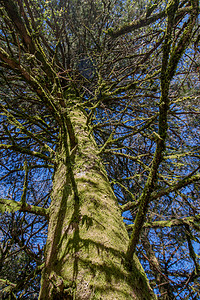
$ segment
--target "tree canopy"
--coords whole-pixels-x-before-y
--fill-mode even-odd
[[[200,213],[199,209],[200,185],[200,149],[199,145],[200,123],[200,91],[199,0],[139,1],[121,0],[0,0],[0,82],[1,86],[0,109],[0,182],[1,186],[0,205],[1,242],[0,253],[0,296],[5,299],[198,299],[200,295],[200,235]]]

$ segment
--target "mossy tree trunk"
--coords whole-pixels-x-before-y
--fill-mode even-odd
[[[66,32],[64,28],[71,16],[60,1],[55,1],[55,8],[50,1],[49,7],[41,4],[34,9],[30,1],[0,0],[1,8],[5,14],[3,18],[2,45],[0,52],[1,68],[6,71],[1,76],[11,92],[9,102],[5,93],[5,100],[1,106],[2,115],[7,119],[4,128],[6,138],[0,148],[53,163],[56,162],[50,208],[29,205],[26,199],[28,180],[28,170],[26,162],[24,166],[26,173],[21,201],[0,200],[7,207],[11,206],[10,212],[18,210],[44,216],[49,220],[48,235],[45,252],[45,264],[42,275],[41,288],[39,299],[156,299],[149,285],[148,281],[135,253],[146,217],[148,206],[151,200],[158,198],[158,193],[162,194],[163,190],[156,191],[160,165],[163,161],[167,143],[168,127],[168,117],[171,101],[169,96],[170,86],[183,53],[194,36],[193,33],[198,15],[199,4],[197,0],[186,1],[169,0],[165,10],[150,16],[153,11],[159,10],[153,5],[135,22],[123,25],[115,31],[107,27],[110,21],[106,21],[107,33],[115,38],[151,24],[165,16],[167,17],[165,34],[161,52],[163,54],[161,66],[160,83],[159,121],[155,125],[158,130],[149,135],[150,141],[156,142],[156,148],[152,162],[148,165],[149,173],[142,192],[137,200],[139,205],[130,240],[121,216],[121,212],[101,161],[98,149],[87,125],[87,117],[78,107],[85,105],[87,95],[82,99],[82,86],[87,87],[89,82],[77,68],[86,55],[83,53],[75,59],[71,67],[65,64],[65,51],[68,47],[68,58],[71,58],[82,50],[82,27],[74,33],[68,25]],[[145,59],[130,65],[130,73],[123,62],[123,69],[118,69],[117,74],[130,74],[112,78],[106,59],[101,61],[108,49],[111,53],[115,70],[115,55],[116,41],[110,44],[110,40],[97,46],[97,63],[96,72],[105,62],[105,76],[101,76],[91,81],[92,91],[94,83],[94,97],[86,108],[90,113],[107,99],[109,106],[113,104],[112,98],[121,100],[119,107],[132,97],[140,95],[135,93],[135,89],[143,88],[139,81],[130,81],[133,77],[138,78],[147,71],[144,93],[146,99],[146,81],[149,85],[150,73],[145,66],[150,56],[162,41],[162,37],[160,41],[151,51],[147,43],[144,54]],[[199,179],[198,174],[179,181],[176,186],[169,183],[164,192],[165,195]],[[52,135],[56,136],[58,127],[60,128],[59,143],[54,160],[54,150],[57,140],[51,144]],[[39,109],[41,116],[34,116],[34,108],[29,117],[27,107],[31,107],[34,102]],[[92,34],[92,43],[86,38],[87,53],[94,53],[94,43]],[[70,105],[70,99],[64,93],[79,97],[79,103],[74,98]],[[102,25],[102,32],[96,34],[104,40],[105,30]],[[49,119],[43,123],[42,117],[50,116],[52,127],[49,126]],[[129,103],[122,115],[129,116]],[[129,59],[133,52],[131,47],[127,53],[131,53],[122,59]],[[93,22],[88,28],[89,37],[93,31]],[[113,19],[113,25],[119,26],[118,17]],[[50,129],[49,139],[42,138]],[[11,82],[16,89],[16,99],[14,95],[15,89],[10,89]],[[168,219],[160,223],[169,226]],[[112,79],[104,84],[104,77]],[[97,7],[105,20],[107,20],[103,12]],[[124,48],[119,47],[119,52],[124,53]],[[28,93],[24,82],[30,87]],[[158,102],[151,112],[157,110]],[[126,128],[127,124],[122,122],[122,128]],[[133,33],[132,45],[136,41]],[[182,29],[175,26],[182,23]],[[51,132],[56,123],[56,131]],[[193,261],[196,259],[191,250]],[[77,40],[78,49],[73,40]],[[91,70],[85,70],[88,76]],[[21,96],[23,101],[17,102]],[[49,17],[44,18],[44,12]],[[142,56],[139,50],[138,57]],[[85,20],[83,15],[80,20]],[[190,15],[187,20],[186,14]],[[44,154],[47,149],[48,155]]]
[[[124,265],[124,259],[128,244],[128,235],[114,194],[109,183],[105,170],[100,160],[95,142],[86,125],[86,118],[81,111],[76,110],[72,112],[70,117],[73,125],[77,141],[77,145],[70,159],[66,141],[61,141],[61,146],[58,151],[57,160],[57,166],[54,178],[48,235],[46,247],[46,261],[41,283],[40,300],[45,299],[139,299],[156,299],[149,285],[145,274],[136,256],[134,255],[132,271],[128,271]],[[61,139],[65,138],[64,134]]]

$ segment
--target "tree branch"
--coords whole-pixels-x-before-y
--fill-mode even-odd
[[[147,18],[146,14],[142,16],[141,17],[138,21],[138,19],[128,24],[125,24],[119,28],[115,30],[112,28],[108,29],[108,33],[111,37],[116,38],[124,34],[129,33],[137,29],[139,29],[147,26],[154,23],[160,19],[161,19],[167,15],[166,10],[165,10],[161,12],[148,17]],[[180,8],[177,12],[177,16],[181,16],[185,13],[190,11],[191,9],[191,7],[183,7],[185,8]]]
[[[176,14],[178,7],[178,0],[171,0],[168,5],[166,9],[167,17],[167,26],[165,34],[165,38],[163,46],[163,53],[161,73],[160,79],[161,83],[161,95],[159,107],[159,124],[157,144],[155,152],[152,162],[151,169],[149,173],[148,178],[143,191],[139,199],[140,204],[133,227],[133,231],[130,239],[126,255],[128,265],[131,265],[132,258],[139,240],[143,225],[145,221],[146,215],[148,211],[148,205],[151,199],[151,195],[155,187],[157,181],[158,173],[158,169],[163,159],[163,154],[165,150],[165,142],[167,137],[168,123],[169,97],[168,98],[170,83],[174,75],[179,61],[184,52],[185,49],[188,44],[188,40],[192,34],[192,30],[195,24],[195,20],[197,19],[198,13],[197,6],[198,8],[197,0],[192,0],[192,8],[188,28],[184,32],[182,41],[183,45],[178,44],[178,46],[173,48],[172,53],[170,50],[172,42],[171,38]],[[171,63],[175,60],[175,64]],[[176,54],[178,57],[176,60]]]
[[[196,230],[200,231],[200,214],[195,216],[190,217],[186,217],[178,219],[173,219],[161,221],[148,222],[144,223],[144,228],[161,228],[170,227],[187,225],[191,226]],[[127,226],[128,229],[132,229],[134,225],[132,224],[128,225]]]
[[[16,145],[0,144],[0,150],[3,149],[12,150],[16,152],[18,152],[24,154],[30,155],[36,157],[37,157],[46,161],[54,162],[54,159],[43,154],[39,152],[28,150],[30,149],[25,148],[15,144]]]
[[[161,197],[169,194],[170,193],[178,190],[189,185],[190,184],[200,181],[200,174],[196,174],[198,175],[188,176],[183,179],[179,181],[173,185],[165,189],[159,190],[161,191],[156,191],[151,194],[150,201],[157,199]]]
[[[32,205],[30,205],[26,203],[18,202],[14,200],[12,200],[4,199],[0,198],[0,210],[3,214],[4,211],[12,212],[17,211],[33,213],[33,214],[43,216],[48,220],[49,216],[49,212],[48,209]]]

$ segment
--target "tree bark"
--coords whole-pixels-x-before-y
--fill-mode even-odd
[[[75,150],[73,162],[70,167],[69,161],[65,161],[65,154],[70,151],[66,148],[64,140],[57,156],[57,165],[53,183],[52,202],[50,208],[48,235],[45,253],[45,266],[42,274],[40,295],[39,300],[54,299],[104,299],[108,300],[133,299],[147,300],[156,298],[150,287],[144,271],[136,255],[134,254],[132,270],[128,270],[125,265],[125,255],[128,245],[128,235],[114,194],[109,183],[105,170],[101,162],[93,136],[89,133],[89,129],[86,125],[86,118],[82,111],[77,109],[71,112],[70,117],[76,136],[78,142],[78,146]]]

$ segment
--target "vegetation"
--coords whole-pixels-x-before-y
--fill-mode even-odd
[[[1,238],[0,257],[0,298],[5,299],[120,299],[198,299],[200,295],[199,233],[200,229],[199,194],[200,187],[199,108],[200,70],[199,0],[142,1],[116,0],[0,0],[0,79],[1,87],[0,110],[0,180],[1,184],[0,207]]]

